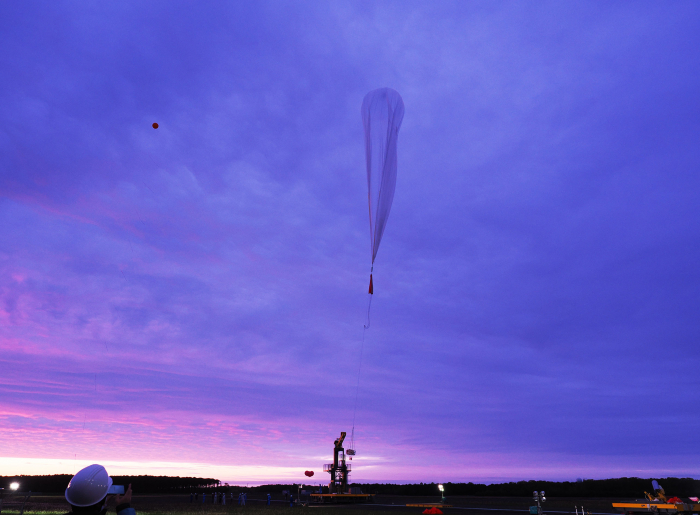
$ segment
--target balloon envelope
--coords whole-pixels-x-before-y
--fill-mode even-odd
[[[397,138],[404,114],[404,103],[399,93],[390,88],[381,88],[369,92],[364,98],[361,110],[364,128],[366,157],[372,264],[374,263],[392,204],[396,184],[397,162]]]
[[[314,474],[314,472],[312,471],[305,471],[305,475],[308,477],[312,477]]]

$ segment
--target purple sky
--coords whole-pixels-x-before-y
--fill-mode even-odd
[[[351,430],[370,258],[361,104],[367,91],[388,85],[401,93],[407,110],[398,140],[398,176],[393,208],[376,261],[371,326],[366,334],[356,422],[355,481],[477,481],[683,475],[700,477],[699,351],[700,263],[700,4],[693,2],[209,2],[1,2],[0,11],[0,474],[73,472],[84,463],[106,463],[110,472],[212,475],[222,480],[301,481],[304,470],[316,470],[319,483],[339,432]]]

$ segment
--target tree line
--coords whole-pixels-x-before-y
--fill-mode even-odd
[[[132,484],[132,489],[139,494],[146,493],[187,493],[191,491],[214,488],[220,484],[219,480],[211,478],[179,477],[139,475],[140,476],[111,476],[115,485],[125,485]],[[14,482],[20,483],[20,491],[31,491],[45,493],[63,493],[73,476],[68,474],[61,474],[57,475],[38,475],[0,476],[0,488],[8,489],[10,484]]]
[[[487,484],[475,483],[443,483],[446,497],[459,496],[530,497],[534,490],[540,491],[544,490],[549,497],[573,497],[642,498],[645,491],[650,492],[652,479],[623,477],[614,479],[586,480],[573,482],[527,481]],[[229,485],[213,478],[157,476],[139,475],[141,476],[112,476],[114,484],[131,485],[136,494],[188,493],[193,492],[216,491],[268,492],[273,493],[285,490],[296,491],[297,485],[274,484],[248,487]],[[24,476],[0,476],[0,488],[8,488],[12,482],[19,482],[21,491],[31,491],[52,494],[63,494],[73,475],[62,475]],[[360,487],[364,493],[409,496],[440,496],[436,483],[401,484],[355,483],[351,485]],[[700,495],[700,480],[689,478],[656,478],[669,496],[687,497]],[[318,484],[311,483],[311,488],[318,488]]]
[[[651,479],[630,477],[595,480],[590,479],[572,482],[528,481],[489,484],[471,483],[443,483],[445,496],[483,496],[506,497],[531,497],[534,490],[545,491],[546,495],[552,497],[603,497],[644,498],[644,492],[652,492]],[[361,487],[363,492],[390,495],[423,496],[436,496],[440,494],[436,483],[404,484],[353,484]],[[700,480],[689,478],[656,478],[668,495],[681,497],[700,496]]]

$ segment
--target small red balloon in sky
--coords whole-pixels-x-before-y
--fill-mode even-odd
[[[153,123],[152,126],[155,130],[156,129],[159,127],[159,124],[157,123]]]
[[[308,477],[312,477],[314,474],[314,472],[312,471],[305,471],[305,475]]]

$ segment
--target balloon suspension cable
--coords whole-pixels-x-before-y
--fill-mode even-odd
[[[354,435],[356,412],[359,390],[359,386],[363,353],[364,344],[365,336],[365,332],[370,326],[370,316],[371,302],[373,297],[370,293],[367,314],[367,323],[363,327],[362,339],[360,357],[358,368],[357,380],[356,385],[356,396],[354,405],[353,416],[352,428],[351,435],[351,447],[354,451],[355,448]]]

